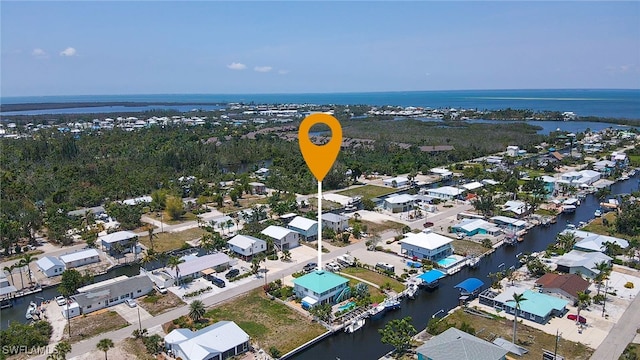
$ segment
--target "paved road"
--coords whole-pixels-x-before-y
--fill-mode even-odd
[[[640,326],[640,296],[636,296],[624,313],[620,320],[613,327],[609,332],[607,336],[594,353],[591,358],[593,360],[617,360],[621,355],[628,344],[633,340],[637,333],[637,330]]]

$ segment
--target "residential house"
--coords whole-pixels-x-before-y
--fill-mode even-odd
[[[253,255],[266,251],[267,245],[265,241],[248,235],[236,235],[231,239],[227,242],[230,249],[236,253],[246,258],[244,259],[253,257]]]
[[[621,152],[613,151],[610,158],[611,161],[615,162],[616,166],[622,167],[626,167],[629,163],[629,159],[625,153]]]
[[[274,225],[270,225],[260,233],[263,234],[273,239],[274,239],[274,244],[278,249],[283,250],[287,250],[299,246],[299,242],[300,234],[297,232],[290,229],[279,226]]]
[[[565,274],[547,273],[541,277],[535,282],[536,286],[540,288],[542,292],[555,295],[568,300],[572,303],[576,303],[579,292],[586,292],[590,285],[588,281],[576,274]]]
[[[249,182],[248,184],[251,188],[251,194],[256,195],[263,195],[267,193],[267,188],[265,184],[258,182]]]
[[[516,308],[516,304],[513,298],[513,294],[522,294],[526,300],[519,302],[520,309],[518,315],[520,318],[536,322],[540,324],[545,324],[554,316],[562,317],[567,311],[566,306],[570,303],[566,300],[531,290],[514,286],[505,288],[500,294],[490,287],[479,294],[479,303],[498,309],[503,310],[509,314],[515,314]]]
[[[265,179],[269,174],[269,170],[270,169],[262,167],[264,168],[261,168],[256,171],[255,172],[256,176],[261,179]]]
[[[193,279],[219,272],[229,268],[231,260],[228,255],[221,253],[212,254],[196,257],[188,258],[182,263],[178,265],[178,272],[176,269],[166,268],[162,270],[171,277],[174,283],[178,280],[187,279]],[[174,285],[170,283],[164,286],[166,287]]]
[[[484,185],[483,183],[476,181],[465,184],[463,184],[462,187],[469,191],[473,191],[483,187]]]
[[[98,237],[99,243],[101,243],[106,252],[112,255],[131,252],[132,248],[136,246],[138,240],[138,236],[134,233],[130,231],[120,231]]]
[[[464,219],[458,223],[451,228],[453,232],[457,233],[461,233],[467,236],[472,236],[478,234],[485,234],[494,236],[498,236],[502,231],[498,227],[493,224],[481,219]]]
[[[65,268],[65,264],[56,257],[49,256],[45,256],[37,260],[36,264],[41,271],[48,277],[52,277],[55,276],[60,275],[64,272]]]
[[[518,156],[519,147],[517,146],[507,146],[506,153],[507,156],[514,157]]]
[[[194,332],[189,329],[174,329],[169,334],[164,337],[165,347],[173,357],[185,360],[224,360],[241,354],[249,350],[249,335],[235,323],[231,321],[221,321]]]
[[[383,184],[386,186],[397,188],[399,187],[403,187],[409,185],[409,179],[405,177],[394,177],[392,178],[383,180]]]
[[[453,248],[451,244],[453,240],[449,238],[432,232],[428,233],[421,232],[416,234],[412,233],[405,234],[405,238],[400,241],[401,247],[401,254],[408,257],[420,259],[425,259],[433,261],[437,261],[450,255],[453,254]]]
[[[127,199],[122,201],[123,204],[132,206],[134,205],[151,203],[153,200],[151,196],[143,196],[141,197],[134,198],[130,199]]]
[[[4,271],[0,271],[0,299],[4,298],[9,297],[18,290],[16,287],[10,284],[9,280],[8,280]]]
[[[327,303],[332,304],[348,299],[350,297],[349,280],[343,277],[328,271],[314,271],[293,280],[294,286],[294,292],[298,298],[302,300],[302,306],[307,309],[316,305]]]
[[[124,275],[82,287],[78,289],[78,294],[72,296],[72,304],[62,310],[65,317],[72,317],[76,315],[85,314],[111,306],[121,303],[130,298],[134,299],[147,294],[153,289],[153,283],[147,276],[141,275],[130,277]]]
[[[611,236],[602,235],[590,232],[578,230],[565,230],[563,233],[569,232],[574,234],[577,239],[579,239],[573,247],[573,249],[585,252],[606,252],[608,243],[616,244],[621,249],[627,249],[630,243],[624,239]]]
[[[317,235],[318,227],[317,221],[312,220],[301,216],[297,216],[286,226],[290,229],[295,231],[299,233],[301,237],[307,241],[312,241],[317,239]]]
[[[586,252],[575,250],[571,250],[571,251],[561,256],[556,262],[557,266],[556,270],[562,272],[572,274],[580,274],[583,276],[590,278],[595,278],[600,272],[596,269],[595,270],[596,264],[604,262],[604,263],[611,264],[612,258],[600,252]]]
[[[452,327],[441,333],[431,338],[421,345],[416,350],[418,360],[449,360],[453,359],[458,360],[506,360],[507,350],[463,331]]]
[[[102,206],[96,206],[98,207],[85,208],[68,212],[67,214],[68,216],[77,217],[83,217],[88,213],[86,212],[90,212],[95,216],[93,217],[97,218],[106,213],[105,208]]]
[[[322,220],[323,228],[331,228],[334,232],[339,233],[345,231],[349,226],[347,217],[338,214],[330,213],[322,213]]]
[[[453,175],[454,174],[450,171],[446,169],[442,168],[434,168],[430,169],[430,171],[432,174],[440,176],[443,179],[450,179]]]
[[[416,202],[416,198],[412,195],[406,194],[401,194],[403,195],[398,195],[387,198],[384,201],[384,208],[394,213],[401,212],[406,212],[412,210]]]
[[[593,164],[594,170],[606,175],[607,176],[611,173],[616,166],[616,162],[608,160],[603,160],[601,161],[596,162]]]
[[[456,198],[462,194],[465,190],[454,187],[448,186],[443,187],[435,188],[427,190],[427,195],[431,197],[446,200],[452,200]]]
[[[512,233],[521,231],[526,229],[527,222],[526,221],[504,216],[495,216],[489,219],[501,228],[507,231]]]
[[[517,216],[515,217],[520,217],[526,214],[527,214],[528,210],[530,207],[525,204],[524,202],[516,200],[509,200],[502,206],[502,210],[506,212],[510,212]]]
[[[59,256],[60,261],[65,264],[65,269],[69,269],[93,263],[100,262],[100,257],[98,251],[95,249],[87,249],[69,253]]]

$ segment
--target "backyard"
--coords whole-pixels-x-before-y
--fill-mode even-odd
[[[405,285],[399,281],[382,274],[360,267],[348,267],[340,271],[343,273],[354,276],[361,279],[368,281],[382,287],[384,284],[389,283],[392,290],[398,293],[405,289]]]
[[[478,256],[483,254],[489,250],[481,244],[477,242],[465,240],[460,240],[454,239],[452,243],[455,253],[464,256]]]
[[[188,241],[196,240],[206,233],[205,230],[198,228],[193,228],[184,231],[172,233],[160,233],[154,234],[153,244],[155,252],[164,252],[179,249]],[[151,244],[148,236],[140,236],[139,240],[146,248],[151,248]]]
[[[357,196],[361,196],[365,199],[369,199],[389,194],[398,190],[374,185],[363,185],[365,186],[356,187],[349,189],[337,192],[335,193],[340,195],[352,197]]]
[[[71,319],[71,337],[70,342],[77,342],[104,333],[122,328],[130,324],[115,311],[104,309],[89,314],[76,317]],[[69,330],[69,325],[65,326],[64,334],[68,334]]]

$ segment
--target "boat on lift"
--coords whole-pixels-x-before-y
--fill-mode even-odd
[[[366,321],[364,318],[360,318],[353,321],[349,323],[350,324],[345,327],[345,332],[348,333],[353,333],[358,330],[362,328],[365,325]]]

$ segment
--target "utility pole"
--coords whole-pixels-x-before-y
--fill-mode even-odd
[[[557,330],[556,335],[555,343],[554,356],[554,360],[558,359],[557,358],[557,352],[559,339],[560,333],[559,335],[559,330]]]
[[[139,306],[137,306],[137,310],[139,323],[139,334],[142,335],[142,329],[141,324],[140,311]]]
[[[608,285],[608,278],[605,285],[604,295],[603,306],[602,313],[602,317],[605,317],[605,311],[606,301]]]

